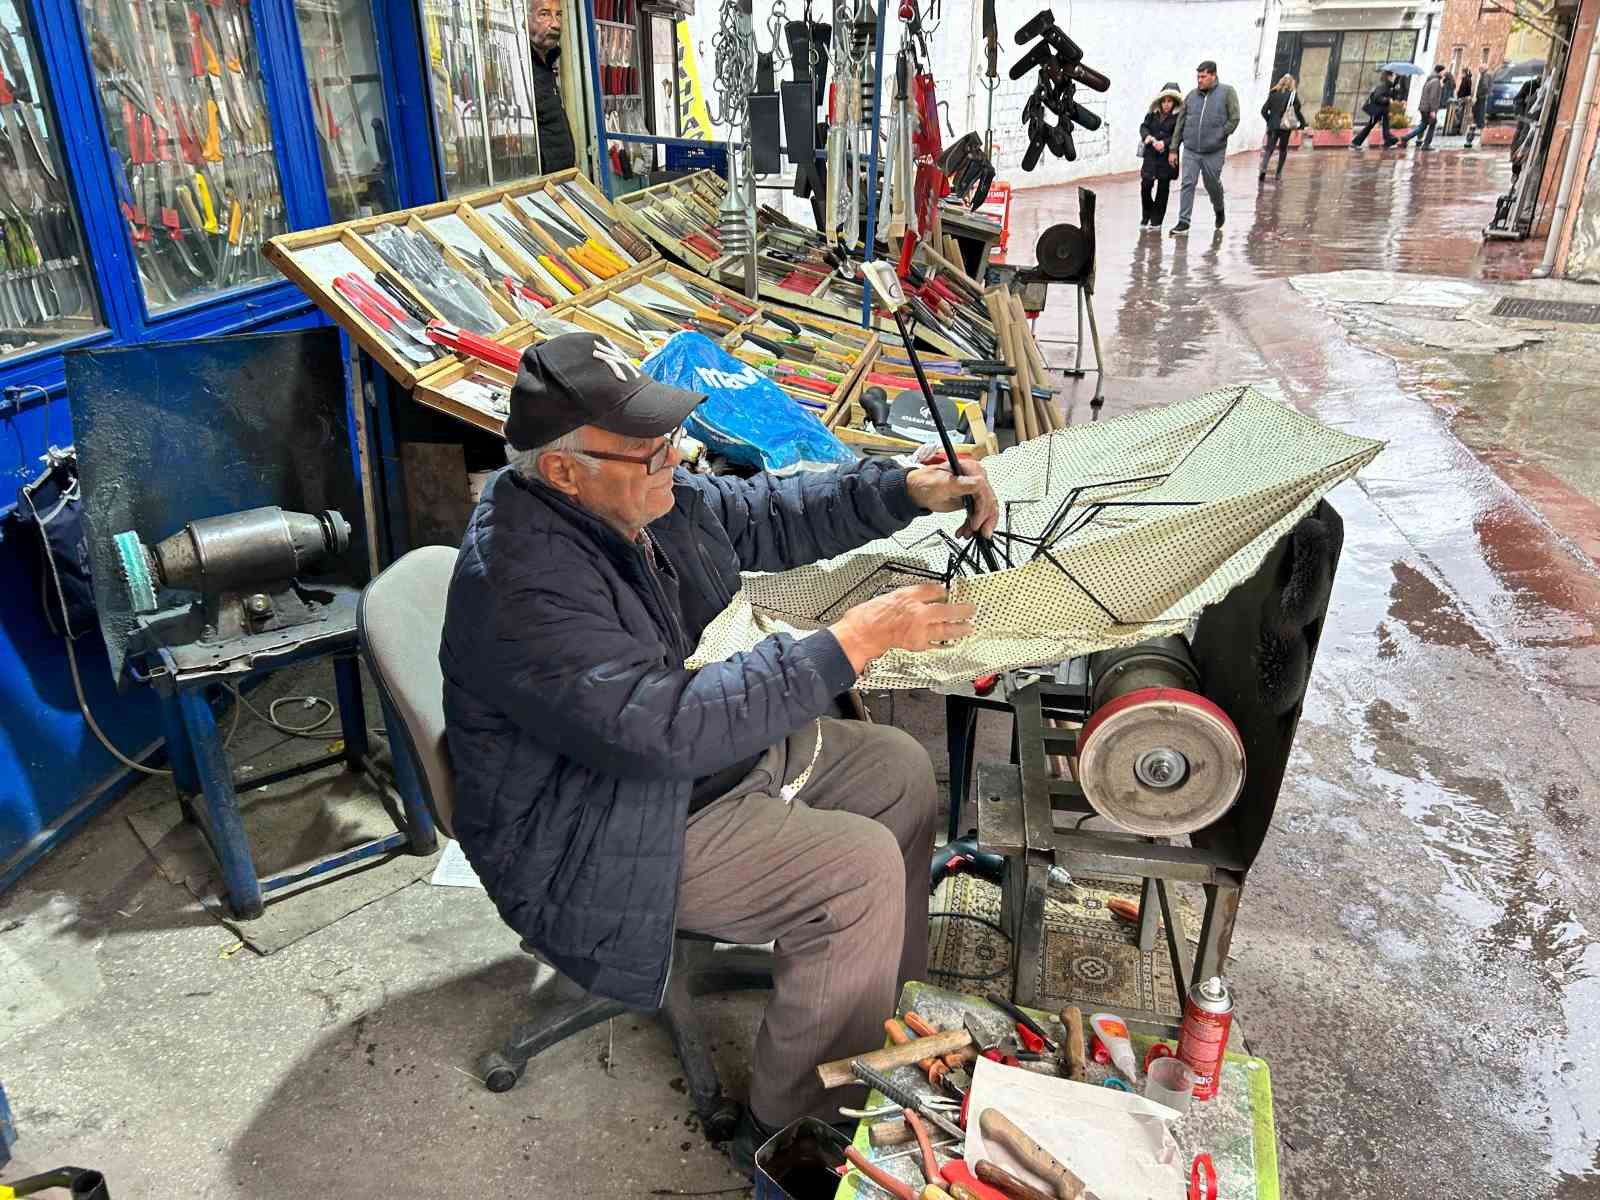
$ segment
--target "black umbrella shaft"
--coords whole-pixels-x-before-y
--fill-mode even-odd
[[[901,308],[892,312],[920,389],[936,428],[951,471],[956,477],[964,474],[948,431],[915,347],[914,335]],[[979,532],[974,534],[989,570],[1000,570],[1000,564],[990,540]],[[974,500],[970,496],[963,502],[969,513],[975,508]]]

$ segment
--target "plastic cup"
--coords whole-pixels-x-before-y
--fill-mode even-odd
[[[1186,1112],[1192,1099],[1196,1076],[1192,1069],[1180,1059],[1173,1057],[1160,1057],[1151,1062],[1148,1067],[1144,1094],[1146,1098],[1169,1107],[1180,1113]]]

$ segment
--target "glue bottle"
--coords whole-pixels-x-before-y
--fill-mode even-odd
[[[1090,1019],[1091,1027],[1107,1049],[1116,1068],[1129,1082],[1138,1082],[1137,1063],[1132,1049],[1127,1027],[1122,1019],[1112,1014],[1102,1012],[1093,1014]]]

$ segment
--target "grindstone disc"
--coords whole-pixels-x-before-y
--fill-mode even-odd
[[[1235,802],[1244,783],[1246,765],[1243,743],[1234,724],[1219,707],[1196,693],[1174,688],[1147,688],[1133,691],[1099,708],[1085,724],[1079,738],[1078,779],[1094,811],[1126,830],[1148,836],[1173,836],[1202,829],[1218,820]]]
[[[1036,258],[1039,271],[1049,278],[1057,280],[1071,280],[1079,277],[1087,270],[1091,257],[1090,242],[1080,228],[1070,223],[1053,225],[1041,234],[1036,244]]]

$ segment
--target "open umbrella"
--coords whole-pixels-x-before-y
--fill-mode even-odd
[[[955,599],[977,605],[973,634],[953,646],[921,652],[890,651],[873,665],[863,683],[874,688],[922,687],[968,680],[991,672],[1041,664],[1183,631],[1193,617],[1253,575],[1265,555],[1326,492],[1372,460],[1383,443],[1333,430],[1246,387],[1235,387],[1108,422],[1072,427],[1007,450],[984,464],[1003,508],[993,545],[1006,561],[1001,570],[983,572],[977,555],[952,537],[964,514],[929,514],[897,534],[831,560],[781,573],[747,575],[735,602],[707,629],[695,659],[711,662],[748,648],[773,631],[801,632],[827,625],[848,608],[886,590],[932,579],[947,581]]]
[[[1383,64],[1379,70],[1399,75],[1418,76],[1424,74],[1423,69],[1411,62],[1397,61]]]

